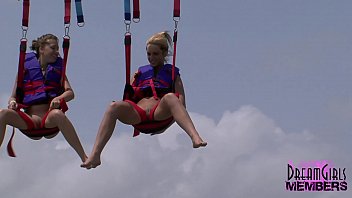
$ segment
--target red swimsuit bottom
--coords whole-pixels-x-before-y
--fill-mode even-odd
[[[141,122],[135,125],[133,125],[134,129],[134,133],[133,136],[138,136],[140,132],[147,134],[151,134],[151,135],[160,133],[172,124],[174,121],[173,117],[170,117],[164,120],[159,121],[154,119],[154,113],[160,102],[160,101],[152,108],[148,118],[146,111],[144,110],[140,107],[134,102],[130,100],[125,100],[123,101],[127,102],[132,105],[139,115],[141,120]],[[179,93],[174,94],[178,97],[179,97]]]
[[[27,126],[27,129],[19,129],[22,133],[31,138],[37,137],[41,137],[54,135],[58,133],[60,131],[58,127],[50,128],[45,128],[45,122],[50,111],[47,112],[42,119],[42,121],[40,127],[36,127],[35,125],[29,116],[20,109],[28,107],[23,105],[19,104],[16,111],[19,115],[25,122]],[[14,151],[12,147],[12,140],[14,136],[14,129],[11,137],[7,146],[8,153],[10,157],[15,157],[15,155]],[[66,103],[62,98],[60,101],[60,107],[63,112],[65,112],[69,109]]]

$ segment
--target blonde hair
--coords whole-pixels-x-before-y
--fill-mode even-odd
[[[51,34],[46,34],[44,35],[43,35],[39,37],[35,40],[32,41],[32,44],[30,48],[31,50],[36,51],[37,54],[39,54],[39,50],[41,46],[42,47],[47,44],[49,43],[47,41],[51,39],[55,40],[57,43],[59,40],[55,35]]]
[[[163,31],[155,34],[148,39],[146,43],[147,46],[151,44],[159,46],[164,55],[165,54],[166,54],[165,59],[164,61],[166,62],[167,61],[167,57],[171,55],[171,51],[169,51],[169,46],[171,49],[172,45],[172,39],[170,35],[167,31]]]

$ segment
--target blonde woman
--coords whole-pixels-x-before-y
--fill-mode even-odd
[[[195,128],[191,119],[186,109],[185,96],[182,81],[180,77],[178,68],[176,68],[175,89],[175,94],[171,88],[172,81],[171,72],[172,66],[166,63],[169,52],[169,46],[171,46],[171,36],[166,32],[160,32],[149,38],[146,44],[146,51],[149,64],[144,66],[139,67],[132,80],[132,87],[127,88],[130,92],[130,97],[122,101],[112,102],[105,112],[103,119],[100,125],[94,146],[91,154],[82,166],[88,169],[98,167],[101,163],[100,158],[101,152],[113,133],[117,120],[128,125],[133,125],[136,130],[149,134],[158,134],[164,132],[174,121],[188,134],[192,141],[194,148],[205,147],[207,144],[200,136]]]

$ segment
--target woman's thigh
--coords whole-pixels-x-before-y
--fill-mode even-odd
[[[57,109],[54,109],[49,112],[47,117],[45,121],[45,128],[53,128],[58,127],[59,123],[64,120],[68,118],[66,116],[61,110]]]
[[[119,101],[117,102],[112,102],[108,108],[107,113],[108,116],[111,116],[117,119],[121,122],[125,124],[134,125],[132,124],[137,124],[141,122],[141,119],[137,109],[136,104],[135,106],[127,102],[123,101]]]
[[[6,124],[20,129],[24,129],[24,130],[28,128],[26,123],[20,115],[15,111],[11,109],[0,109],[0,112],[3,116],[3,118]],[[28,117],[31,119],[32,119],[29,115]]]
[[[154,112],[154,119],[157,120],[164,120],[169,118],[172,116],[171,107],[175,107],[182,105],[180,100],[175,94],[171,93],[166,95],[160,100],[160,102]]]

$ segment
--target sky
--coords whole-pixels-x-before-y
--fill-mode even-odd
[[[208,198],[215,197],[290,197],[337,198],[351,197],[351,189],[344,192],[290,192],[285,189],[289,161],[297,164],[305,162],[328,161],[338,168],[346,168],[347,183],[351,181],[352,161],[350,157],[351,143],[352,95],[350,90],[352,71],[351,59],[352,51],[351,0],[224,0],[220,1],[181,1],[181,17],[178,27],[179,32],[176,64],[180,70],[186,93],[187,108],[198,131],[209,144],[206,148],[192,149],[191,141],[176,123],[163,134],[156,136],[141,135],[132,139],[132,127],[118,123],[113,136],[102,153],[102,166],[89,171],[79,167],[81,161],[60,135],[50,140],[31,141],[19,132],[15,136],[14,147],[18,157],[14,159],[7,156],[6,145],[10,135],[10,126],[0,150],[0,197],[73,197],[155,197],[159,198],[178,197]],[[111,101],[121,99],[125,79],[123,38],[125,31],[123,20],[123,1],[102,1],[82,0],[86,24],[81,29],[75,25],[74,12],[70,29],[71,45],[67,71],[67,75],[75,92],[75,100],[69,103],[70,110],[67,115],[74,125],[87,153],[91,151],[99,124],[104,112]],[[19,41],[22,35],[21,29],[22,1],[4,0],[0,4],[0,24],[2,69],[0,75],[0,108],[6,108],[17,70]],[[141,22],[131,25],[132,41],[132,71],[147,63],[145,51],[145,41],[154,33],[166,30],[173,31],[172,8],[174,2],[162,0],[141,1]],[[29,27],[27,37],[29,41],[47,33],[53,33],[61,38],[64,33],[63,20],[63,1],[32,0]]]

